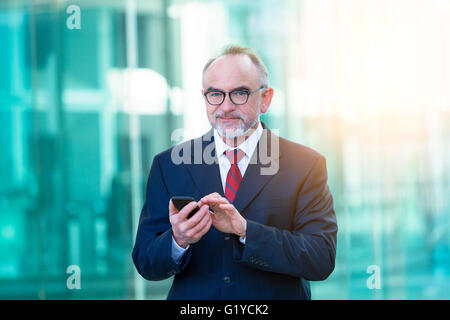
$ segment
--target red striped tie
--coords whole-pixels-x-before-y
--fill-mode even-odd
[[[242,158],[246,153],[239,149],[235,149],[233,150],[228,150],[224,152],[231,164],[231,166],[226,179],[225,196],[231,204],[233,202],[240,185],[242,178],[240,171],[237,164]]]

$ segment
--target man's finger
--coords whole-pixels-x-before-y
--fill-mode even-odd
[[[207,233],[210,228],[212,224],[212,217],[208,217],[208,218],[203,219],[206,220],[206,224],[193,236],[199,238],[203,236],[203,235]]]
[[[229,204],[221,204],[220,203],[219,208],[223,210],[228,214],[232,214],[234,211],[235,207],[233,205],[228,203]]]
[[[218,197],[206,196],[200,200],[199,203],[204,204],[214,205],[223,203],[224,204],[228,204],[229,202],[224,198],[220,196]]]
[[[192,227],[192,233],[194,234],[194,238],[199,232],[201,232],[211,219],[211,218],[209,215],[208,209],[204,210],[205,207],[202,207],[202,211],[203,210],[201,219]],[[199,214],[200,216],[200,213]]]
[[[203,205],[204,203],[210,199],[219,199],[223,197],[218,193],[216,192],[213,193],[209,194],[200,199],[199,204],[199,206]]]
[[[190,229],[197,225],[203,218],[207,213],[208,215],[209,208],[207,205],[203,205],[199,210],[199,212],[195,213],[191,218],[187,220],[186,225],[188,229]]]
[[[185,206],[179,212],[180,216],[181,217],[179,218],[183,220],[188,218],[187,217],[191,211],[195,209],[197,206],[197,202],[193,201],[192,201]]]

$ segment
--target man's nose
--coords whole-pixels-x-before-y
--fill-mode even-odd
[[[234,110],[236,109],[236,105],[232,102],[228,94],[226,94],[223,102],[220,106],[221,110],[225,112],[229,112]]]

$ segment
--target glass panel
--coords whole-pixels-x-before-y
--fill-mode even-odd
[[[275,95],[268,113],[261,118],[270,128],[278,129],[281,136],[314,148],[325,156],[339,227],[336,269],[326,281],[311,283],[313,299],[450,299],[450,152],[450,64],[448,50],[450,39],[450,3],[445,1],[369,2],[295,0],[228,1],[161,0],[155,1],[77,1],[76,5],[58,1],[0,1],[0,277],[0,298],[41,299],[165,299],[173,278],[157,282],[144,281],[136,272],[131,258],[136,222],[145,192],[148,172],[154,155],[181,141],[201,135],[210,127],[206,117],[201,85],[203,65],[229,42],[252,47],[266,63]]]

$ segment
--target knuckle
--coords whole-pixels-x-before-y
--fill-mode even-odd
[[[179,225],[178,226],[178,230],[181,232],[179,233],[186,234],[186,226],[183,224]]]
[[[187,231],[185,235],[187,236],[185,237],[192,239],[194,236],[193,232],[190,230],[188,231]]]

